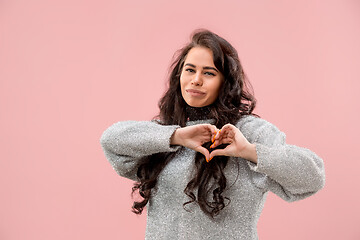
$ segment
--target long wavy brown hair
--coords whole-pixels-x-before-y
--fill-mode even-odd
[[[159,115],[154,119],[158,119],[160,124],[167,125],[178,125],[185,128],[188,117],[186,109],[188,107],[181,94],[180,77],[186,56],[191,48],[199,46],[208,48],[212,51],[215,66],[224,75],[224,81],[220,89],[217,100],[209,106],[207,106],[210,111],[207,117],[215,120],[214,125],[219,129],[227,123],[236,124],[243,115],[257,115],[252,113],[256,105],[256,101],[253,95],[253,91],[251,85],[244,72],[236,50],[229,42],[211,31],[203,29],[200,29],[193,32],[191,36],[191,42],[175,53],[169,74],[168,89],[160,100],[158,105],[160,110]],[[185,188],[184,193],[189,197],[189,201],[182,204],[186,210],[185,205],[194,202],[198,204],[204,213],[214,218],[226,205],[225,200],[230,200],[222,195],[227,185],[226,177],[223,173],[228,161],[228,157],[224,156],[217,156],[207,163],[204,156],[201,153],[197,152],[194,159],[196,170],[194,175]],[[175,153],[158,153],[147,157],[142,165],[139,166],[137,173],[139,181],[135,183],[132,189],[132,194],[137,191],[143,199],[142,201],[135,201],[132,207],[132,211],[137,214],[141,214],[152,195],[151,194],[157,183],[157,177],[169,161],[174,157]],[[203,145],[210,151],[210,142]],[[194,193],[197,188],[196,196]]]

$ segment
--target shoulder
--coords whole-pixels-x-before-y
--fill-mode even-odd
[[[261,141],[261,139],[267,136],[273,136],[273,137],[284,134],[274,125],[266,120],[256,116],[251,115],[247,115],[242,117],[241,117],[239,121],[237,122],[236,126],[248,140],[250,142],[256,142]]]

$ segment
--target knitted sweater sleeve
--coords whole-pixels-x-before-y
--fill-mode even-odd
[[[154,121],[122,121],[114,124],[104,131],[100,139],[101,145],[107,159],[109,161],[113,168],[119,175],[130,179],[136,181],[138,180],[136,174],[138,168],[143,161],[144,157],[157,153],[164,152],[172,152],[178,150],[179,146],[170,146],[170,139],[175,130],[181,126],[171,125],[167,126],[161,125]]]
[[[308,149],[292,145],[286,143],[286,138],[285,134],[272,124],[262,119],[249,117],[247,121],[248,127],[245,127],[244,132],[256,146],[258,161],[256,165],[248,160],[248,164],[252,172],[252,180],[255,185],[265,191],[271,191],[286,201],[290,202],[303,199],[314,194],[325,186],[325,173],[323,160],[313,152]]]

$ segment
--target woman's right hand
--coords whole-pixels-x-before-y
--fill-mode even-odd
[[[176,130],[172,136],[170,142],[171,145],[180,145],[194,150],[203,154],[208,162],[210,155],[208,150],[202,146],[204,143],[212,141],[216,134],[219,130],[214,125],[208,124],[197,124],[199,125],[188,126],[181,128],[176,129]]]

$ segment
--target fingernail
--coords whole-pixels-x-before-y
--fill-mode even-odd
[[[212,157],[208,160],[210,161],[214,158]]]
[[[206,162],[209,162],[207,158],[206,157]]]

